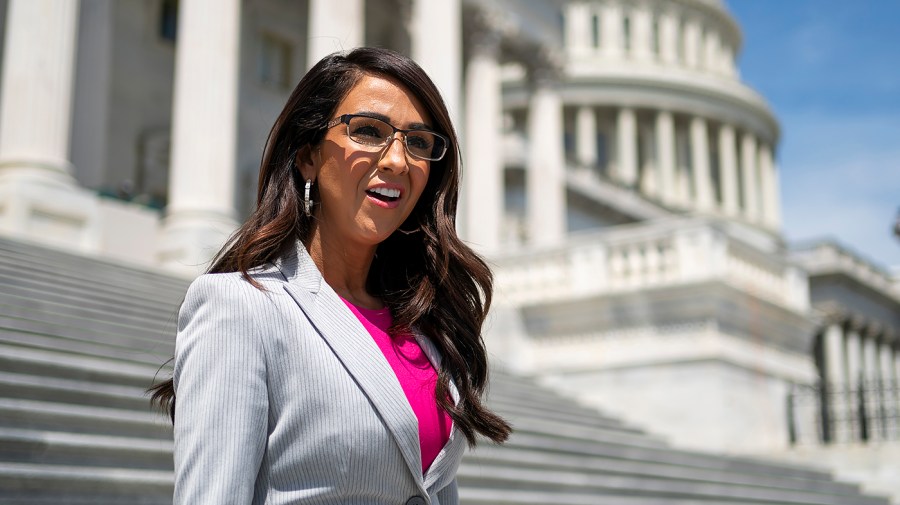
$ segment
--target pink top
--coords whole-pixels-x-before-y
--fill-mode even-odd
[[[382,352],[396,375],[410,405],[418,420],[419,436],[423,475],[449,439],[452,426],[452,420],[447,413],[439,408],[436,402],[434,393],[438,374],[412,334],[397,335],[393,339],[386,333],[392,322],[392,316],[388,308],[374,310],[355,306],[347,300],[343,300],[371,335]]]

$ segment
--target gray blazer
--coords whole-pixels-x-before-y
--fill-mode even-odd
[[[371,336],[326,282],[301,243],[272,266],[251,272],[267,291],[259,291],[235,273],[203,275],[193,282],[180,309],[175,358],[174,380],[177,396],[175,426],[175,505],[267,504],[457,505],[458,499],[455,475],[465,447],[465,437],[454,427],[450,439],[423,477],[416,418],[393,371]],[[418,341],[434,364],[439,358],[431,341],[419,335]]]

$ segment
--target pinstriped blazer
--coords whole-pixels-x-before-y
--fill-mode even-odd
[[[465,438],[454,426],[450,439],[423,476],[417,420],[393,371],[370,335],[323,278],[300,242],[293,251],[269,267],[251,273],[267,290],[261,292],[235,273],[202,275],[189,288],[179,314],[174,376],[177,397],[175,423],[175,505],[251,504],[394,505],[407,504],[456,505],[458,500],[455,476],[465,445]],[[420,334],[418,341],[434,364],[439,358],[432,343]]]

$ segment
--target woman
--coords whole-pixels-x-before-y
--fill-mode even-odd
[[[511,428],[481,403],[488,373],[481,329],[491,298],[490,269],[455,235],[455,215],[460,171],[457,140],[446,109],[434,84],[412,60],[388,50],[365,48],[325,57],[301,79],[270,132],[260,171],[257,209],[220,252],[209,273],[193,282],[180,309],[173,380],[155,387],[154,399],[170,409],[175,427],[175,504],[457,504],[455,474],[465,445],[474,446],[479,435],[499,443],[507,438]]]

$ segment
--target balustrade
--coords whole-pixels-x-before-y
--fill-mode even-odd
[[[805,310],[808,302],[795,286],[796,268],[756,250],[704,220],[677,226],[668,226],[664,223],[651,223],[612,230],[572,235],[566,245],[544,249],[527,248],[495,259],[497,284],[503,302],[515,305],[540,303],[586,296],[641,290],[712,280],[719,280],[756,296],[795,310]]]

